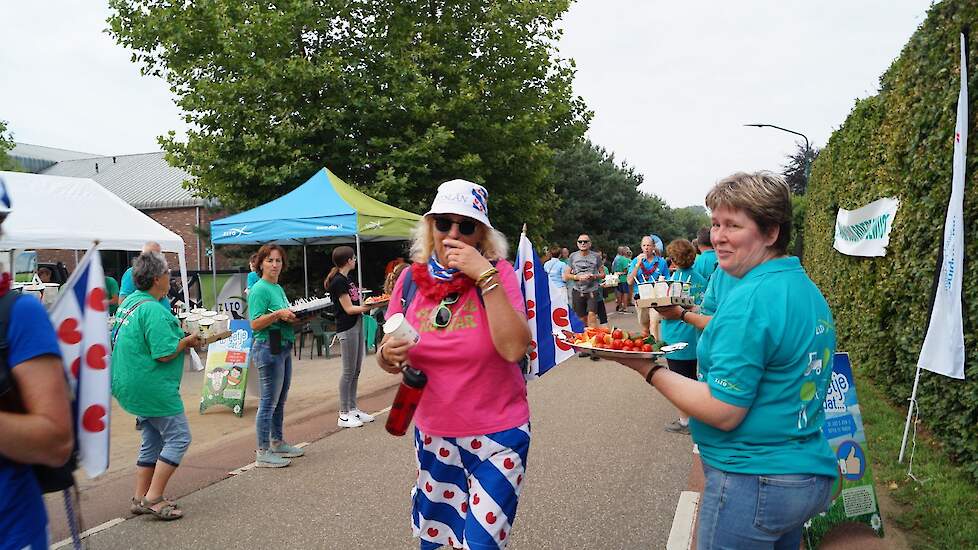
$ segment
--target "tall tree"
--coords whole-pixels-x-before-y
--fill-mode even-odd
[[[793,193],[800,195],[804,195],[807,190],[808,178],[810,174],[806,175],[806,167],[810,168],[814,163],[818,156],[820,149],[816,147],[806,148],[804,142],[796,141],[796,151],[786,156],[786,162],[782,168],[782,172]]]
[[[7,122],[0,119],[0,170],[11,171],[21,171],[20,165],[12,158],[8,156],[8,153],[14,146],[13,136],[7,131]]]
[[[618,245],[637,246],[645,234],[656,233],[667,239],[674,235],[674,219],[669,207],[657,196],[641,192],[638,188],[644,178],[632,167],[616,161],[613,154],[583,138],[573,146],[558,153],[555,162],[555,188],[560,200],[551,204],[555,215],[553,231],[549,235],[549,240],[575,250],[573,245],[580,233],[589,233],[596,249],[601,249],[613,257]]]
[[[233,209],[253,206],[287,192],[324,165],[375,197],[419,213],[431,202],[437,183],[459,177],[485,184],[492,196],[492,221],[512,237],[523,220],[548,229],[551,219],[553,154],[583,134],[590,116],[582,100],[572,93],[573,62],[557,57],[556,42],[562,33],[554,24],[569,7],[569,0],[464,2],[447,0],[297,0],[262,2],[251,0],[209,0],[205,2],[172,2],[168,0],[111,0],[110,32],[121,45],[131,48],[144,73],[167,79],[191,128],[184,143],[171,134],[160,141],[170,161],[198,178],[186,185],[203,196],[217,198]]]

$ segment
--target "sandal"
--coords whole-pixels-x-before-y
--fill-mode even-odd
[[[135,515],[139,515],[150,514],[153,512],[149,508],[142,506],[141,499],[132,496],[131,501],[130,510],[130,514]],[[176,502],[166,499],[168,503],[172,505],[176,510],[181,510],[180,506]]]
[[[140,503],[141,507],[145,508],[147,512],[153,515],[157,518],[164,521],[169,521],[179,519],[183,517],[183,512],[174,504],[169,502],[162,496],[152,500],[142,499]],[[155,510],[151,507],[161,503],[166,503],[159,510]]]

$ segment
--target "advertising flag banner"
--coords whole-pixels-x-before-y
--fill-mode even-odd
[[[964,34],[961,38],[961,57],[960,86],[953,154],[952,187],[945,221],[940,269],[929,325],[918,361],[917,367],[958,379],[964,379],[964,361],[965,357],[961,295],[964,266],[964,241],[963,207],[965,172],[965,153],[967,149],[968,125],[968,105],[967,72]]]
[[[866,441],[866,437],[856,390],[856,386],[848,353],[840,352],[834,355],[831,382],[823,403],[825,416],[822,432],[836,456],[840,472],[840,478],[833,488],[836,497],[827,512],[817,515],[804,525],[807,548],[816,548],[824,535],[838,524],[853,522],[868,524],[880,538],[883,534],[882,520],[880,516]]]
[[[834,248],[844,254],[854,256],[877,257],[886,255],[886,248],[889,243],[889,236],[899,205],[899,200],[895,198],[882,198],[856,210],[839,209],[835,227]]]

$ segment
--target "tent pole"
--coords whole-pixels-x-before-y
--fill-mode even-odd
[[[218,296],[216,285],[216,246],[212,239],[211,242],[211,253],[212,275],[212,285],[213,295],[215,302],[215,310]]]
[[[79,262],[78,251],[76,248],[74,251],[73,249],[74,255],[74,269],[77,269]]]
[[[304,272],[305,296],[307,299],[309,296],[308,265],[307,258],[307,246],[305,242],[303,242],[303,250]]]
[[[357,265],[358,277],[358,286],[363,290],[362,273],[362,263],[360,243],[360,239],[359,234],[355,234],[356,242]]]

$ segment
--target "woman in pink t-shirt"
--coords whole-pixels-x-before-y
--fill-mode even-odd
[[[401,312],[421,337],[417,344],[386,336],[376,355],[380,367],[397,374],[405,363],[424,372],[428,380],[414,418],[418,477],[412,492],[412,519],[414,535],[421,539],[421,550],[446,546],[460,548],[505,548],[515,515],[530,442],[529,413],[525,383],[518,363],[524,356],[531,339],[519,285],[512,265],[505,261],[507,249],[505,237],[493,228],[488,217],[488,193],[483,187],[460,179],[442,184],[429,212],[419,223],[411,250],[415,263],[401,274],[393,290],[387,316]]]

